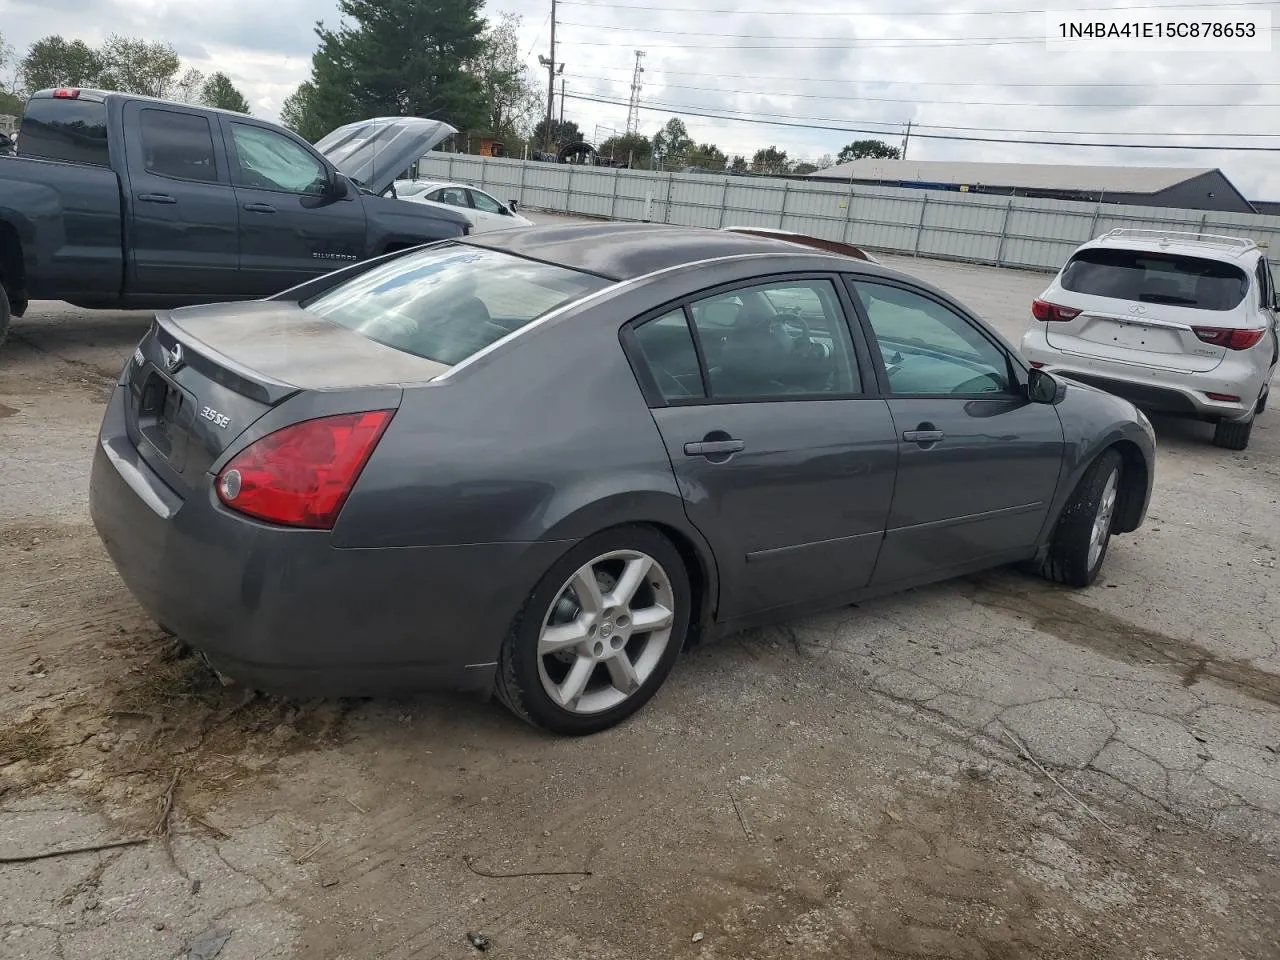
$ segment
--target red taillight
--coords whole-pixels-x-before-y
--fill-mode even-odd
[[[1193,331],[1199,339],[1206,343],[1234,350],[1243,350],[1251,348],[1261,341],[1265,333],[1265,328],[1251,329],[1219,328],[1208,327],[1192,327]]]
[[[1240,397],[1239,396],[1220,393],[1208,392],[1206,395],[1212,400],[1222,402],[1240,402]]]
[[[74,99],[78,98],[80,94],[80,88],[69,87],[71,88],[59,88],[54,90],[53,95],[55,98]]]
[[[295,424],[261,438],[233,458],[218,475],[215,486],[220,501],[231,509],[257,519],[289,526],[331,530],[357,479],[391,419],[393,410],[379,410],[332,416]]]
[[[1033,368],[1038,369],[1042,369],[1045,365],[1041,362],[1031,362],[1030,365]]]
[[[1035,320],[1043,322],[1068,322],[1075,319],[1082,310],[1065,307],[1042,300],[1033,300],[1032,311]]]

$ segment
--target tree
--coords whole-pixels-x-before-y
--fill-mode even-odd
[[[724,170],[729,162],[726,154],[713,144],[703,143],[689,149],[686,159],[688,165],[711,170]]]
[[[746,158],[741,155],[735,155],[731,160],[728,168],[736,173],[743,173],[747,172],[749,168],[749,164]]]
[[[652,143],[648,137],[638,132],[611,137],[598,146],[598,153],[606,159],[629,160],[633,168],[649,167],[652,159]]]
[[[654,157],[660,160],[665,167],[677,167],[686,165],[687,156],[694,144],[683,121],[677,117],[673,117],[653,136],[652,147]]]
[[[17,95],[17,83],[16,74],[9,72],[17,69],[17,63],[12,46],[5,41],[3,34],[0,34],[0,115],[17,116],[22,114],[24,107],[24,103],[21,97]],[[7,83],[3,78],[8,77]]]
[[[68,41],[57,35],[49,35],[32,44],[18,66],[18,77],[20,85],[29,94],[45,89],[61,86],[88,86],[96,83],[102,71],[103,65],[98,53],[81,40]]]
[[[316,88],[312,82],[304,80],[283,103],[280,113],[281,123],[309,142],[314,143],[327,134],[332,127],[326,127],[319,118],[315,106]]]
[[[899,159],[901,155],[899,148],[894,147],[879,139],[864,139],[849,143],[841,149],[836,158],[836,163],[844,163],[857,159],[865,158],[888,159]]]
[[[788,172],[789,164],[786,152],[778,150],[776,146],[771,146],[756,151],[752,159],[751,166],[752,172],[764,174],[780,174]]]
[[[110,90],[187,102],[192,102],[198,98],[204,82],[204,76],[196,69],[182,70],[182,63],[173,45],[112,34],[97,53],[101,63],[101,73],[96,79],[96,84]]]
[[[816,164],[804,161],[800,161],[793,164],[790,173],[803,176],[817,171],[819,168]]]
[[[317,23],[318,48],[313,55],[311,84],[314,92],[306,98],[308,124],[328,129],[371,116],[419,116],[442,120],[462,130],[478,128],[486,122],[485,100],[479,79],[465,68],[482,56],[484,23],[479,16],[482,0],[337,0],[342,22],[335,30]]]
[[[250,107],[244,96],[232,83],[226,73],[216,72],[205,80],[200,93],[200,101],[208,106],[246,114],[250,113]]]
[[[580,142],[585,138],[575,121],[568,120],[562,121],[556,120],[552,127],[552,145],[556,148],[560,148],[572,143]],[[540,150],[545,147],[547,124],[544,116],[532,130],[531,141],[534,149]]]
[[[500,139],[513,143],[528,138],[535,121],[546,105],[520,52],[519,30],[522,17],[504,12],[497,23],[489,25],[482,36],[482,48],[479,56],[467,65],[467,69],[479,82],[486,114],[485,128]]]

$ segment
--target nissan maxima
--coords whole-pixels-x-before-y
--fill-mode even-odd
[[[91,516],[125,584],[149,614],[228,679],[284,695],[374,695],[443,687],[495,695],[523,719],[563,735],[600,731],[633,714],[657,692],[690,641],[1005,564],[1026,563],[1059,583],[1084,588],[1097,578],[1112,538],[1142,525],[1153,485],[1155,445],[1150,423],[1127,401],[1027,366],[1014,348],[971,311],[938,289],[879,264],[767,236],[655,225],[594,224],[502,231],[401,251],[330,274],[266,300],[161,311],[126,366],[106,410],[91,475]]]

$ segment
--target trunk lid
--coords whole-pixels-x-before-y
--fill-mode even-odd
[[[1207,326],[1204,312],[1151,304],[1136,305],[1114,301],[1102,306],[1084,307],[1076,318],[1069,322],[1049,322],[1046,334],[1048,344],[1064,353],[1096,359],[1182,372],[1209,372],[1219,366],[1226,352],[1224,348],[1203,342],[1192,329],[1192,325]],[[1077,298],[1069,302],[1077,307],[1081,306]]]
[[[253,302],[195,307],[157,313],[155,322],[136,350],[125,375],[129,392],[126,414],[127,431],[143,459],[176,491],[186,494],[203,482],[213,463],[239,437],[272,408],[304,390],[335,390],[430,380],[449,367],[387,347],[353,331],[314,316],[291,303]]]
[[[415,117],[380,117],[340,126],[316,142],[315,146],[340,172],[374,194],[381,194],[404,171],[435,146],[458,131],[444,122]]]

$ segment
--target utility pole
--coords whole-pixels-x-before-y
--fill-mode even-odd
[[[901,159],[907,159],[907,150],[909,142],[911,129],[912,125],[912,121],[908,120],[906,126],[906,130],[901,149]]]
[[[556,0],[551,0],[550,33],[550,57],[539,55],[539,62],[548,69],[548,85],[545,146],[546,152],[552,152],[554,119],[555,81],[557,74],[563,74],[564,64],[556,62]]]
[[[641,75],[644,71],[641,61],[645,55],[644,50],[634,50],[636,60],[634,70],[626,129],[626,134],[630,135],[637,132],[639,120],[638,115],[639,94],[641,86]]]
[[[564,119],[566,81],[563,77],[561,80],[560,107],[559,120],[561,127],[563,127]]]

